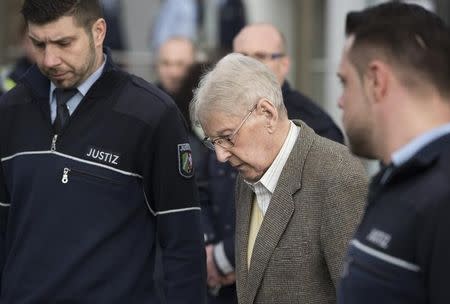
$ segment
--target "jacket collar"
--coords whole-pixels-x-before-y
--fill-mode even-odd
[[[444,150],[446,151],[450,150],[450,133],[438,138],[421,149],[416,154],[403,164],[398,167],[392,165],[382,167],[372,180],[371,184],[371,188],[378,189],[378,185],[382,184],[387,186],[391,183],[393,183],[406,177],[407,178],[424,169],[430,166],[440,158]],[[449,148],[445,149],[446,145]]]

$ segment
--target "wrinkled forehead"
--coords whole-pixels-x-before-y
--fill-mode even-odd
[[[221,136],[228,133],[228,134],[234,130],[242,117],[234,113],[229,112],[224,110],[214,110],[212,111],[206,111],[201,113],[199,117],[201,126],[207,137],[214,137]],[[244,115],[245,113],[241,114]]]

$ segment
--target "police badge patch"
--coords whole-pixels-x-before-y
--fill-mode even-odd
[[[185,143],[183,144],[178,144],[178,156],[179,172],[183,177],[187,178],[191,178],[193,175],[193,165],[191,148],[189,143]]]

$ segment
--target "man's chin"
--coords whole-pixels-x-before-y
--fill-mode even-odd
[[[260,175],[252,174],[252,172],[248,172],[244,170],[237,170],[244,179],[245,180],[250,183],[255,183],[260,180],[261,176]]]
[[[76,85],[73,81],[66,79],[62,80],[56,79],[51,79],[52,82],[59,88],[67,89],[70,88],[75,88],[76,86]]]

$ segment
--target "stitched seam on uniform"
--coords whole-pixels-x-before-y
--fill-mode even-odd
[[[27,152],[21,152],[14,154],[10,156],[5,157],[1,159],[2,162],[7,161],[13,158],[23,155],[28,155],[45,154],[50,154],[48,153],[52,151],[31,151]]]
[[[154,216],[166,214],[182,212],[194,210],[201,210],[201,208],[199,207],[192,207],[177,209],[168,210],[164,211],[160,211],[156,212],[151,208],[146,195],[145,190],[143,190],[144,198],[146,203],[149,210],[152,214]]]
[[[156,214],[152,208],[151,208],[146,195],[145,190],[144,188],[143,190],[144,198],[147,206],[149,210],[153,216],[156,216]]]
[[[10,207],[10,204],[7,204],[0,202],[0,206],[3,207]]]
[[[66,158],[91,165],[100,167],[120,173],[128,176],[132,176],[137,177],[142,179],[142,176],[138,174],[122,170],[102,164],[96,163],[65,154],[55,151],[30,151],[28,152],[20,152],[10,156],[2,158],[1,160],[2,162],[7,161],[19,156],[27,155],[48,154],[55,154],[61,157]]]
[[[177,213],[181,212],[197,210],[199,211],[202,209],[199,207],[191,207],[187,208],[175,209],[169,210],[156,212],[155,214],[157,215],[161,215],[173,213]]]
[[[377,258],[382,260],[386,262],[397,266],[411,271],[418,272],[420,271],[420,267],[417,265],[408,262],[403,260],[389,255],[378,251],[374,249],[363,244],[357,240],[352,240],[351,243],[353,245],[357,248],[366,253]]]

